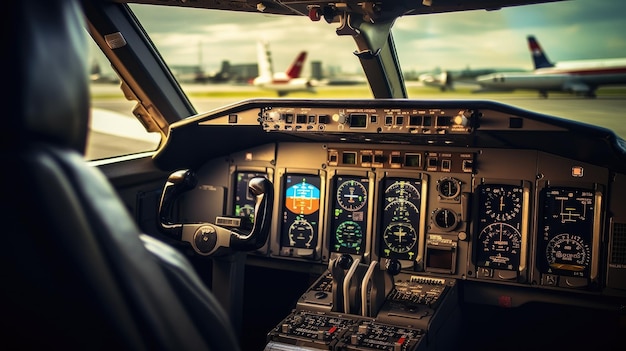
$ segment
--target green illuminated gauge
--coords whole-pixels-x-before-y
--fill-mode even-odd
[[[550,268],[555,269],[582,273],[589,267],[590,259],[590,248],[580,236],[563,233],[557,235],[548,242],[546,249],[546,258]]]
[[[413,226],[409,223],[396,222],[391,224],[386,227],[383,234],[383,238],[386,245],[391,251],[398,253],[405,253],[409,251],[414,247],[417,240],[417,234]]]
[[[495,268],[513,270],[517,270],[520,263],[521,241],[521,233],[514,227],[505,223],[494,223],[484,228],[479,235],[479,246],[477,252],[478,265]]]
[[[450,231],[456,228],[458,223],[458,217],[457,213],[452,210],[445,208],[439,208],[433,211],[432,219],[434,224],[440,229],[446,231]]]
[[[367,197],[367,190],[364,185],[360,182],[355,180],[349,180],[340,184],[337,190],[336,196],[338,204],[344,209],[352,212],[360,210],[366,203]]]
[[[289,226],[288,234],[290,246],[294,247],[307,248],[311,248],[314,235],[314,230],[312,226],[307,220],[298,219]]]
[[[442,199],[454,199],[460,195],[461,189],[461,185],[460,181],[454,178],[447,177],[440,179],[437,183],[437,190]]]
[[[390,202],[394,202],[400,200],[415,202],[420,199],[420,195],[419,191],[411,182],[407,181],[400,180],[394,182],[389,186],[385,190],[385,199]]]
[[[359,248],[362,243],[363,239],[363,233],[360,225],[353,221],[345,221],[338,226],[335,233],[336,240],[338,247],[351,248]]]
[[[484,188],[485,198],[484,212],[487,217],[499,222],[507,222],[512,220],[520,214],[522,210],[522,193],[523,189],[521,187],[507,186],[489,186]]]
[[[404,221],[410,221],[414,219],[419,214],[419,210],[415,204],[411,202],[406,200],[401,199],[392,202],[386,205],[384,209],[384,213],[391,215],[391,222]]]

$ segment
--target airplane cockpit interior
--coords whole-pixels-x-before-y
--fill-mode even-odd
[[[58,201],[54,213],[69,222],[67,227],[52,225],[47,236],[42,233],[47,224],[23,238],[18,227],[13,228],[8,267],[25,267],[10,275],[33,289],[29,292],[17,287],[3,294],[3,305],[17,304],[2,324],[12,342],[51,347],[91,346],[97,350],[110,346],[131,350],[231,350],[208,339],[233,338],[239,350],[427,351],[442,350],[615,350],[626,348],[626,141],[611,129],[489,99],[423,99],[408,95],[391,32],[397,18],[435,16],[450,12],[495,11],[509,7],[538,6],[546,1],[504,0],[474,1],[428,0],[343,1],[87,0],[53,2],[35,7],[40,20],[48,7],[63,7],[55,24],[74,34],[64,17],[83,25],[82,35],[96,42],[119,77],[121,91],[134,105],[133,114],[147,130],[162,137],[156,150],[87,162],[71,157],[67,164],[84,163],[106,187],[97,187],[81,172],[69,171],[55,182],[46,183],[47,162],[37,186],[28,191],[29,205],[4,211],[5,223],[13,223],[10,216],[28,212],[41,186],[52,209],[58,195],[53,187],[85,188],[84,194]],[[303,18],[324,27],[352,45],[346,48],[363,69],[372,98],[294,97],[252,97],[197,112],[132,12],[133,6],[218,10],[227,24],[231,12]],[[43,142],[57,143],[54,129],[67,124],[59,120],[45,131],[33,127],[35,135],[50,134]],[[82,317],[62,325],[65,308],[91,307],[68,315]],[[54,91],[74,81],[45,77]],[[47,25],[31,20],[23,36]],[[46,277],[66,277],[59,280],[20,273],[51,270]],[[91,227],[96,239],[82,240],[83,227]],[[307,39],[305,26],[285,34]],[[27,253],[16,249],[23,240],[36,248]],[[25,19],[31,11],[24,5],[14,5]],[[69,229],[62,245],[49,243]],[[211,347],[187,337],[190,329]],[[83,210],[76,218],[62,207]],[[89,279],[79,291],[74,285],[79,279]],[[163,17],[162,26],[180,25]],[[5,184],[12,188],[12,176],[4,175]],[[150,261],[159,262],[159,267],[144,267]],[[102,266],[93,262],[103,252]],[[50,263],[62,258],[68,262],[58,265]],[[22,161],[31,166],[40,159]],[[38,166],[26,169],[38,175]],[[132,235],[132,248],[124,242]],[[45,41],[52,51],[55,41]],[[53,58],[62,60],[65,50]]]

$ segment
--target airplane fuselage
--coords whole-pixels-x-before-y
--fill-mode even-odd
[[[309,79],[305,78],[277,79],[266,77],[258,77],[253,81],[253,85],[254,85],[262,89],[276,91],[280,94],[285,94],[289,92],[304,91],[313,91],[313,85]]]
[[[596,89],[601,86],[626,84],[626,59],[611,59],[605,60],[574,61],[559,63],[552,67],[539,68],[529,73],[504,72],[485,75],[477,77],[476,82],[484,88],[500,90],[530,89],[542,92],[553,91],[562,91],[593,96]]]

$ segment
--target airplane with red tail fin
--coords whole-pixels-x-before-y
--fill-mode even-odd
[[[304,91],[315,92],[313,88],[313,84],[310,79],[301,77],[302,70],[307,56],[307,51],[301,51],[285,72],[274,72],[268,43],[259,40],[258,47],[258,63],[259,75],[252,82],[252,84],[263,89],[272,90],[276,91],[279,96],[284,96],[291,92]]]
[[[626,58],[613,58],[554,62],[550,61],[537,40],[532,34],[527,37],[529,48],[534,64],[534,71],[528,73],[510,72],[504,72],[485,75],[477,77],[476,82],[482,86],[482,91],[506,90],[510,91],[519,89],[538,90],[541,97],[547,97],[549,91],[563,91],[592,98],[596,97],[596,89],[601,86],[614,85],[626,85]]]

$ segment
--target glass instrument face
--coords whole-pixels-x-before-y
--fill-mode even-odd
[[[441,199],[447,200],[451,200],[456,198],[460,195],[461,189],[461,185],[460,181],[454,178],[446,177],[439,180],[437,184],[437,190]]]
[[[362,254],[365,247],[365,237],[367,229],[368,203],[368,193],[369,179],[355,176],[337,176],[334,181],[331,231],[330,232],[331,238],[330,251],[353,254]]]
[[[475,262],[477,266],[507,270],[518,270],[521,258],[522,237],[521,233],[523,202],[523,188],[519,186],[499,184],[481,184],[478,189],[478,238],[475,243]]]
[[[575,188],[557,187],[553,187],[542,190],[542,202],[540,220],[537,256],[538,267],[541,273],[580,277],[589,277],[591,257],[591,250],[593,235],[595,200],[594,192],[589,190]]]
[[[320,177],[316,175],[296,174],[286,174],[284,178],[283,194],[283,198],[281,242],[281,247],[288,247],[306,249],[312,249],[316,247],[318,239],[319,214],[320,202]]]
[[[451,231],[457,227],[459,221],[457,213],[450,209],[446,208],[439,208],[433,211],[432,219],[433,223],[439,230],[446,231]]]
[[[248,184],[251,179],[255,177],[267,177],[267,174],[262,172],[254,172],[238,171],[235,175],[235,198],[233,202],[233,212],[235,216],[244,217],[248,218],[252,224],[254,220],[254,216],[255,198],[249,193]]]
[[[420,223],[421,189],[421,180],[417,179],[399,178],[391,178],[387,177],[381,182],[384,189],[380,237],[381,257],[405,260],[414,260],[417,254]]]

